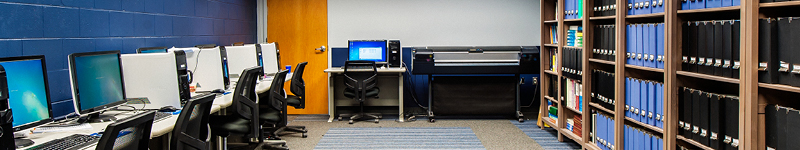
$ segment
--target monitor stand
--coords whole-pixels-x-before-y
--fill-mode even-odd
[[[101,113],[88,114],[90,115],[80,117],[78,121],[80,123],[97,123],[108,122],[112,122],[118,120],[112,115],[103,115],[101,111]]]
[[[33,141],[29,139],[19,138],[15,138],[14,140],[16,148],[26,147],[34,144],[34,142]]]

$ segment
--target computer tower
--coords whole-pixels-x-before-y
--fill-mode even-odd
[[[401,60],[402,60],[401,56],[402,54],[401,49],[402,51],[401,45],[399,40],[389,40],[387,44],[388,54],[387,53],[388,58],[387,59],[389,67],[400,67],[402,62]]]
[[[0,110],[8,109],[9,107],[8,105],[9,93],[6,76],[6,73],[3,66],[1,64],[0,66]]]
[[[230,80],[228,62],[226,49],[223,47],[218,47],[219,49],[221,60],[223,72],[223,80],[225,90],[230,88]]]
[[[13,120],[11,109],[8,106],[8,97],[9,99],[8,92],[9,94],[7,82],[6,74],[1,64],[0,66],[0,125],[0,150],[14,150],[16,147],[14,140],[14,136],[13,132],[14,132],[12,124]]]
[[[186,59],[186,53],[183,51],[174,51],[175,55],[176,65],[178,77],[179,86],[179,90],[181,102],[181,104],[185,104],[191,97],[190,86],[191,81],[190,78],[190,74],[188,69],[188,65]]]

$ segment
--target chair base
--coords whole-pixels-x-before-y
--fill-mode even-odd
[[[352,125],[355,121],[370,120],[374,119],[374,123],[379,123],[379,120],[382,119],[382,114],[372,113],[360,113],[356,114],[340,114],[338,120],[341,121],[342,121],[343,117],[350,115],[350,119],[348,123]]]

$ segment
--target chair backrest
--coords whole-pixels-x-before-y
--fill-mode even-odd
[[[295,71],[293,74],[290,85],[290,91],[296,96],[300,99],[300,106],[294,108],[299,109],[304,109],[305,103],[305,84],[303,78],[304,69],[308,62],[302,62],[297,64]]]
[[[185,104],[177,120],[174,128],[172,131],[170,142],[170,150],[205,150],[209,149],[208,141],[210,132],[208,129],[210,111],[213,104],[216,94],[210,93],[194,97]]]
[[[234,110],[233,112],[238,116],[251,122],[250,129],[254,134],[250,134],[246,136],[254,138],[258,137],[257,131],[259,131],[258,119],[259,112],[258,111],[257,99],[257,95],[255,90],[256,84],[257,79],[258,81],[259,76],[263,74],[263,69],[259,66],[246,69],[242,72],[240,77],[235,88],[232,103]]]
[[[268,92],[269,95],[265,104],[269,105],[269,107],[275,110],[282,111],[283,111],[286,106],[286,102],[285,97],[283,90],[284,85],[286,76],[288,72],[288,70],[284,70],[279,72],[273,77],[270,89]]]
[[[345,86],[349,89],[355,91],[356,95],[355,99],[360,102],[363,102],[366,98],[366,90],[370,89],[376,86],[377,82],[377,67],[374,61],[366,61],[358,60],[356,61],[346,61],[344,70],[345,82]],[[371,69],[373,71],[367,71]]]
[[[96,150],[146,150],[148,149],[151,131],[156,111],[148,111],[134,115],[123,120],[120,120],[107,126],[97,145]]]

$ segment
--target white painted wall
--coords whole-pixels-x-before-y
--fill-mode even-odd
[[[540,44],[539,9],[539,0],[328,0],[328,43],[330,47],[347,47],[347,39],[400,39],[403,46],[528,46]]]

